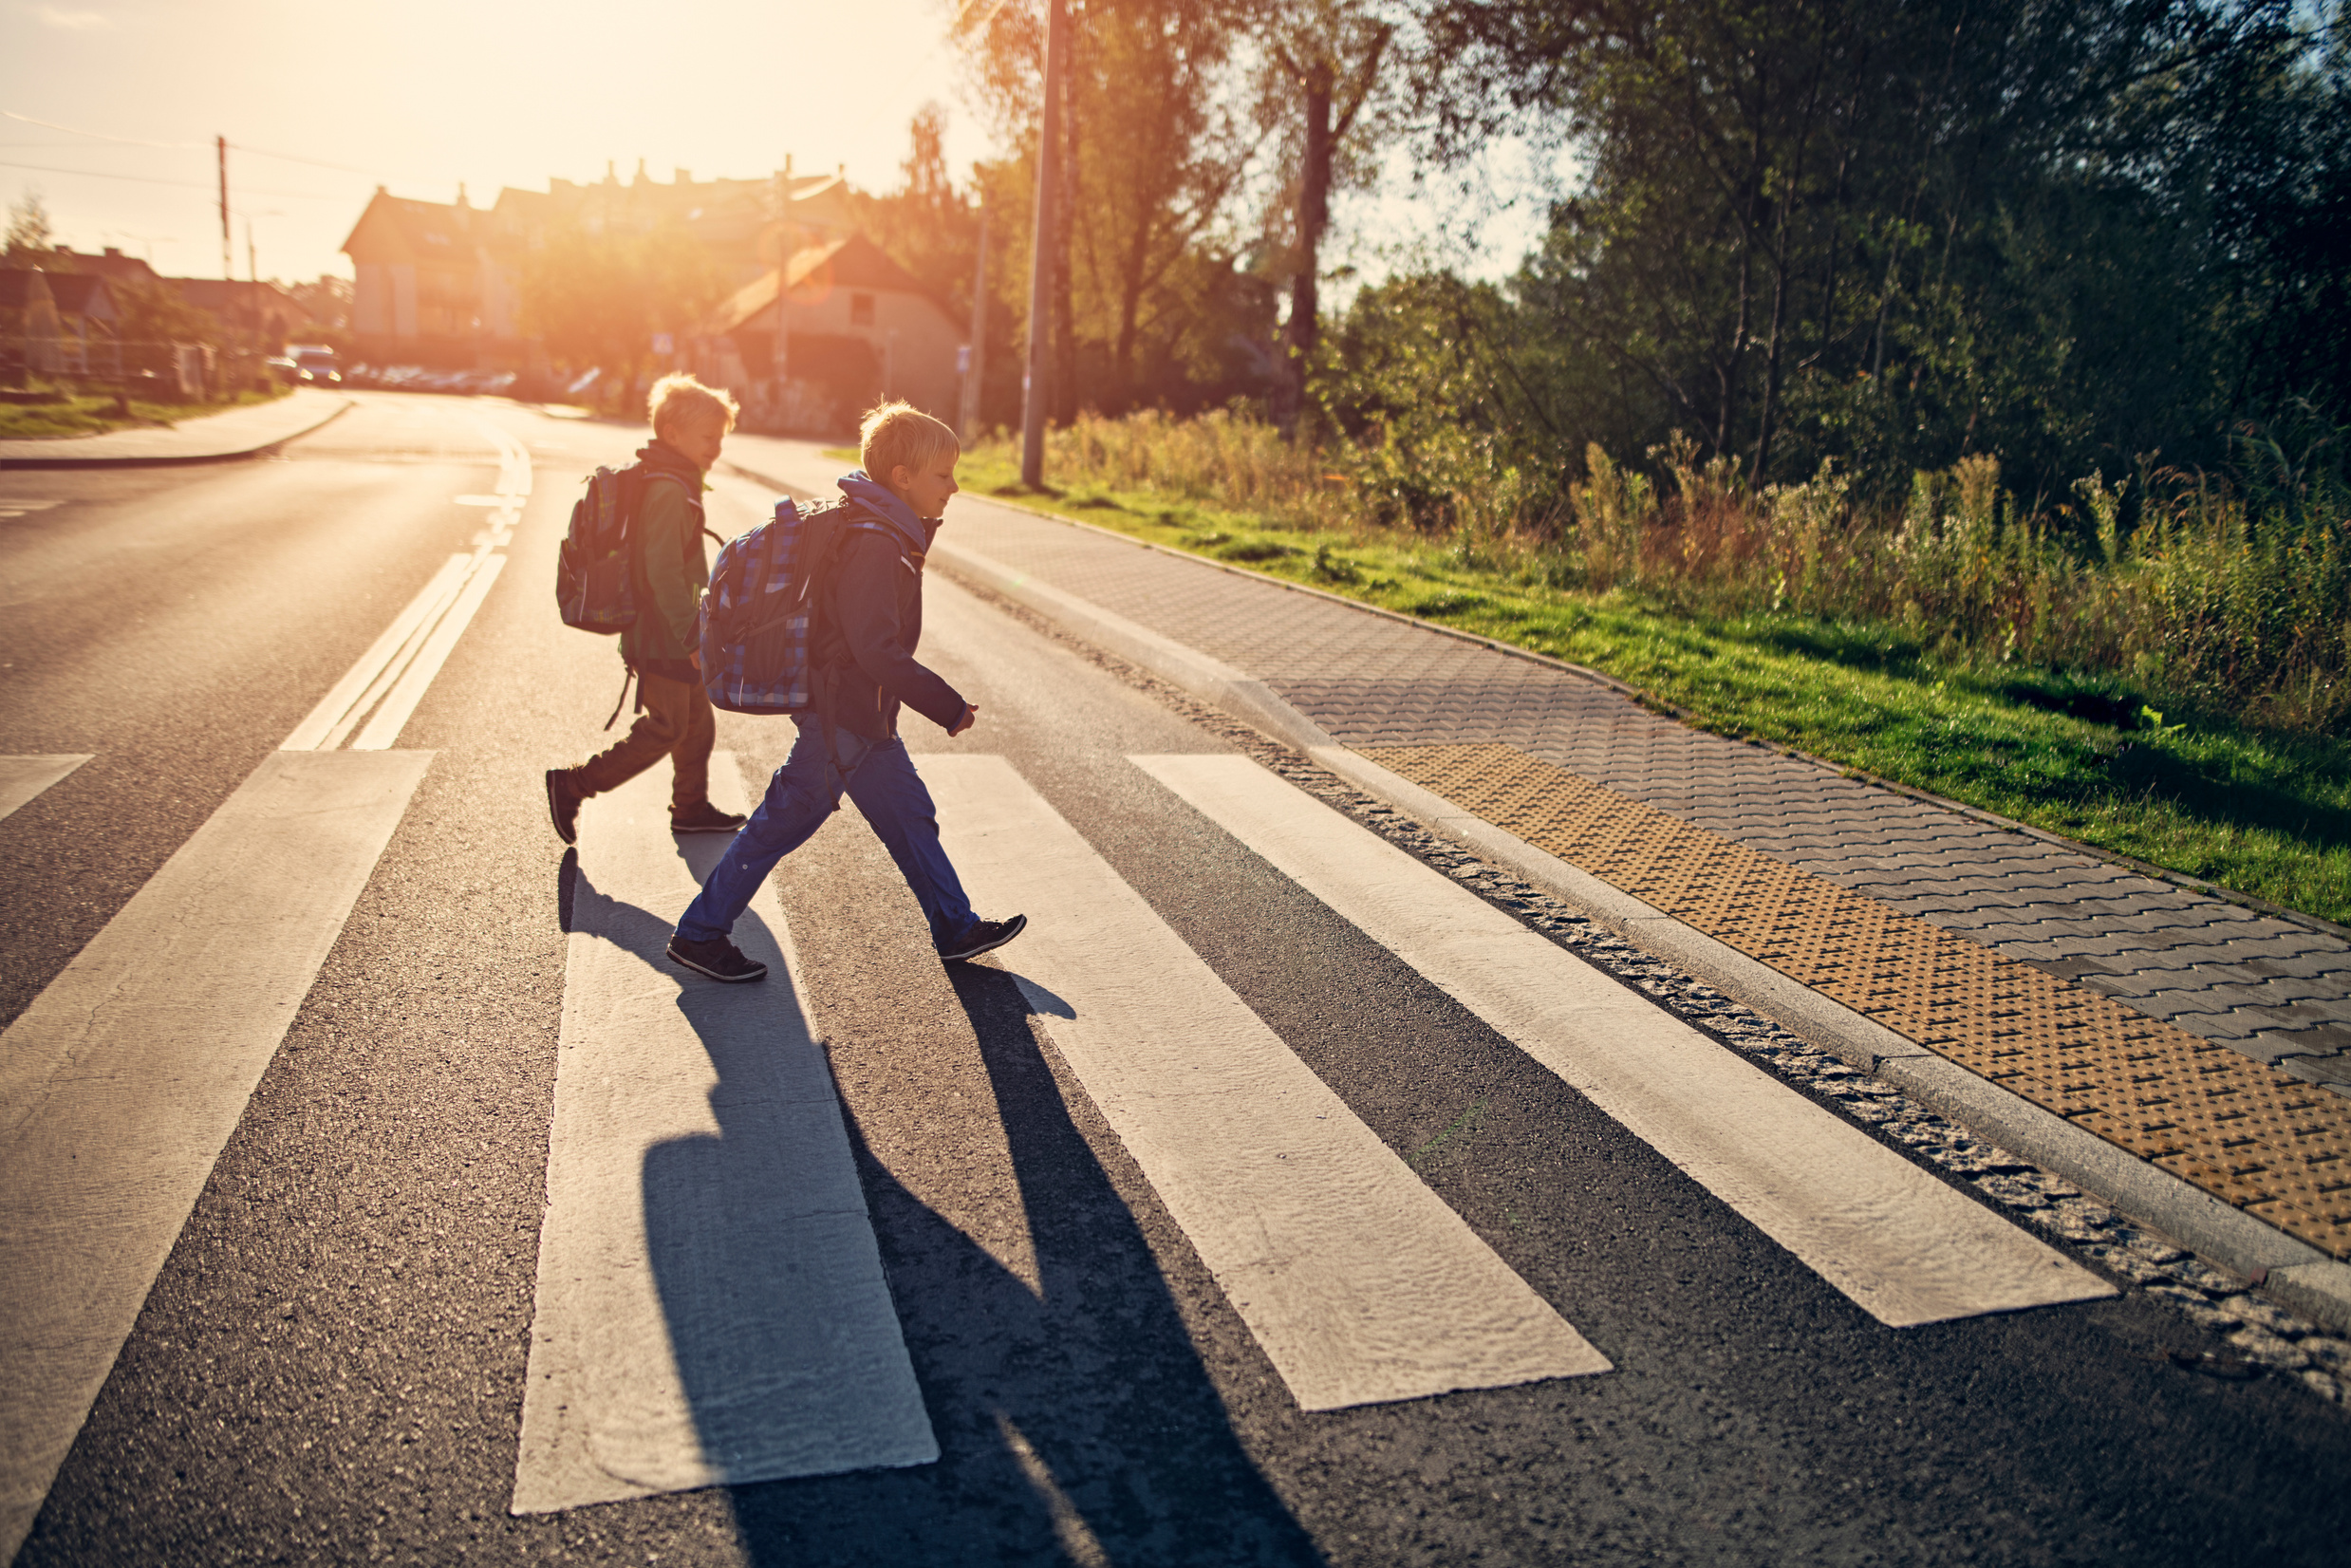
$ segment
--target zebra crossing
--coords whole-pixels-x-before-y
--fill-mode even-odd
[[[513,1511],[532,1514],[716,1484],[929,1463],[939,1451],[898,1322],[826,1059],[807,1022],[789,928],[769,888],[736,935],[772,972],[766,986],[717,987],[662,961],[668,925],[722,845],[666,834],[664,781],[650,774],[588,806],[582,826]],[[1612,1371],[1609,1356],[1522,1279],[1295,1055],[1004,756],[935,755],[924,760],[952,857],[980,905],[1036,912],[1023,943],[996,957],[1301,1409],[1324,1410]],[[0,1039],[0,1390],[17,1417],[0,1445],[8,1526],[21,1539],[227,1137],[430,761],[430,753],[275,753]],[[2106,1283],[1244,756],[1138,755],[1128,762],[1390,951],[1661,1153],[1882,1324],[1897,1327],[2112,1295]],[[0,763],[0,783],[70,772],[71,757]],[[721,752],[712,776],[723,804],[747,803],[739,764]]]
[[[669,919],[716,849],[665,843],[660,785],[640,779],[582,822],[582,889],[575,920],[516,1512],[710,1484],[921,1462],[934,1454],[826,1077],[797,993],[791,938],[768,891],[736,938],[772,969],[768,987],[716,987],[660,961]],[[1519,1277],[1239,999],[1004,756],[925,756],[949,853],[982,906],[1052,911],[997,958],[1302,1409],[1323,1410],[1612,1371],[1608,1357]],[[2112,1295],[2104,1282],[1245,758],[1225,754],[1129,759],[1470,1007],[1881,1321],[1898,1327]],[[740,804],[734,758],[719,755],[713,776]],[[670,1167],[683,1159],[699,1171],[683,1206]]]

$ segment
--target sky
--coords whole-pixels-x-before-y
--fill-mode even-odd
[[[60,241],[86,251],[115,244],[172,275],[221,275],[215,137],[228,138],[233,270],[248,274],[248,229],[261,275],[289,281],[351,271],[338,250],[378,183],[403,196],[489,205],[504,184],[545,191],[550,177],[598,180],[610,160],[626,180],[643,159],[654,179],[766,177],[791,153],[799,173],[845,167],[855,184],[881,191],[899,184],[913,114],[928,101],[947,106],[951,169],[995,153],[981,119],[961,102],[955,48],[945,38],[954,0],[611,3],[590,0],[0,0],[0,183],[9,204],[37,190]],[[1481,222],[1497,192],[1525,194],[1544,172],[1505,148],[1493,161],[1492,190],[1465,200],[1414,193],[1408,160],[1392,160],[1389,189],[1342,207],[1338,254],[1371,272],[1427,246],[1476,273],[1506,271],[1532,234],[1539,202],[1526,200]]]

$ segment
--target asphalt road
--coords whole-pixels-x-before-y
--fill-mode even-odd
[[[1234,750],[1227,738],[951,583],[931,583],[924,657],[981,706],[978,729],[955,741],[909,717],[915,753],[999,756],[1472,1232],[1614,1364],[1610,1372],[1332,1410],[1305,1411],[1012,979],[1020,960],[942,968],[886,855],[848,808],[775,876],[812,1026],[830,1059],[891,1299],[941,1456],[933,1465],[692,1490],[522,1517],[512,1516],[577,865],[547,827],[539,772],[591,751],[621,673],[609,644],[561,626],[545,591],[576,481],[592,463],[625,461],[637,433],[494,402],[374,395],[277,459],[190,471],[0,475],[0,755],[90,753],[94,759],[0,822],[0,1024],[16,1019],[275,749],[451,553],[474,549],[499,467],[490,425],[528,444],[537,476],[505,570],[398,738],[433,758],[189,1215],[16,1559],[24,1563],[492,1560],[734,1563],[2340,1562],[2351,1418],[2282,1378],[2234,1381],[2180,1371],[2170,1353],[2209,1348],[2192,1326],[2136,1296],[1889,1329],[1447,995],[1127,759]],[[719,738],[756,787],[788,748],[790,726],[721,715]],[[728,477],[712,503],[721,533],[749,525],[765,497]]]

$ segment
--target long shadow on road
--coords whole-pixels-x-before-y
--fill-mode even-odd
[[[851,1114],[849,1133],[905,1336],[942,1451],[937,1465],[736,1486],[732,1493],[740,1540],[757,1564],[865,1563],[1314,1564],[1323,1559],[1241,1445],[1145,1237],[1065,1106],[1015,980],[999,969],[957,965],[953,984],[980,1044],[1030,1227],[1041,1290],[1021,1279],[915,1195],[876,1157]],[[646,1167],[648,1219],[662,1211],[655,1160]],[[769,1162],[748,1150],[745,1171]]]

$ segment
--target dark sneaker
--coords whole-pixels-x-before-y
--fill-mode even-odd
[[[673,811],[671,820],[674,833],[700,833],[733,832],[739,829],[746,820],[745,816],[724,812],[707,800],[681,811]]]
[[[724,937],[703,942],[692,941],[673,933],[666,949],[667,956],[679,964],[713,980],[732,983],[760,980],[767,975],[766,965],[745,957]]]
[[[569,846],[576,843],[577,821],[581,804],[587,796],[577,787],[569,769],[550,769],[546,772],[546,787],[553,827],[562,842]]]
[[[949,961],[968,960],[1004,945],[1021,933],[1026,924],[1026,916],[1017,914],[1005,921],[979,920],[959,938],[939,949],[941,959]]]

